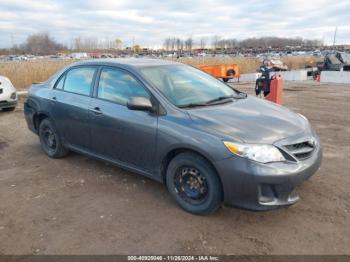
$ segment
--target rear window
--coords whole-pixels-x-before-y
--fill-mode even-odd
[[[72,69],[66,74],[66,78],[65,80],[63,89],[66,91],[74,93],[89,96],[93,78],[95,72],[95,68],[84,67],[82,68],[76,68]]]

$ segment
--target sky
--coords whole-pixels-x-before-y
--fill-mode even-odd
[[[10,47],[14,44],[20,44],[31,34],[43,32],[47,32],[57,41],[69,46],[75,37],[97,38],[104,41],[120,38],[126,47],[134,43],[145,47],[154,48],[161,47],[165,38],[170,37],[192,38],[196,39],[207,38],[209,43],[214,35],[218,35],[223,38],[231,38],[242,39],[250,37],[272,36],[283,37],[299,37],[323,40],[325,44],[331,44],[336,26],[338,26],[336,44],[350,44],[350,0],[282,0],[278,1],[266,0],[262,1],[252,0],[235,1],[231,0],[194,0],[190,1],[180,0],[75,0],[0,0],[0,48]]]

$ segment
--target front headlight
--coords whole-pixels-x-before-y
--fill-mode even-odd
[[[281,152],[274,146],[273,145],[263,144],[244,144],[233,142],[235,143],[231,142],[224,141],[224,143],[227,148],[231,153],[262,163],[276,162],[285,161],[285,159]]]

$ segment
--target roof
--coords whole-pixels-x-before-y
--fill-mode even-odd
[[[86,60],[78,62],[74,65],[81,65],[92,64],[97,65],[95,64],[102,65],[117,65],[122,66],[139,67],[160,66],[167,65],[171,65],[180,64],[172,61],[157,59],[133,58],[109,58],[107,59],[100,59]]]

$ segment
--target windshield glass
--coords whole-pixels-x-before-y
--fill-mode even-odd
[[[140,70],[144,77],[152,82],[158,90],[162,92],[165,97],[175,105],[179,107],[188,105],[203,104],[222,98],[233,96],[238,96],[238,92],[218,80],[203,72],[190,66],[178,65],[170,65],[168,66],[161,66],[140,68]]]

